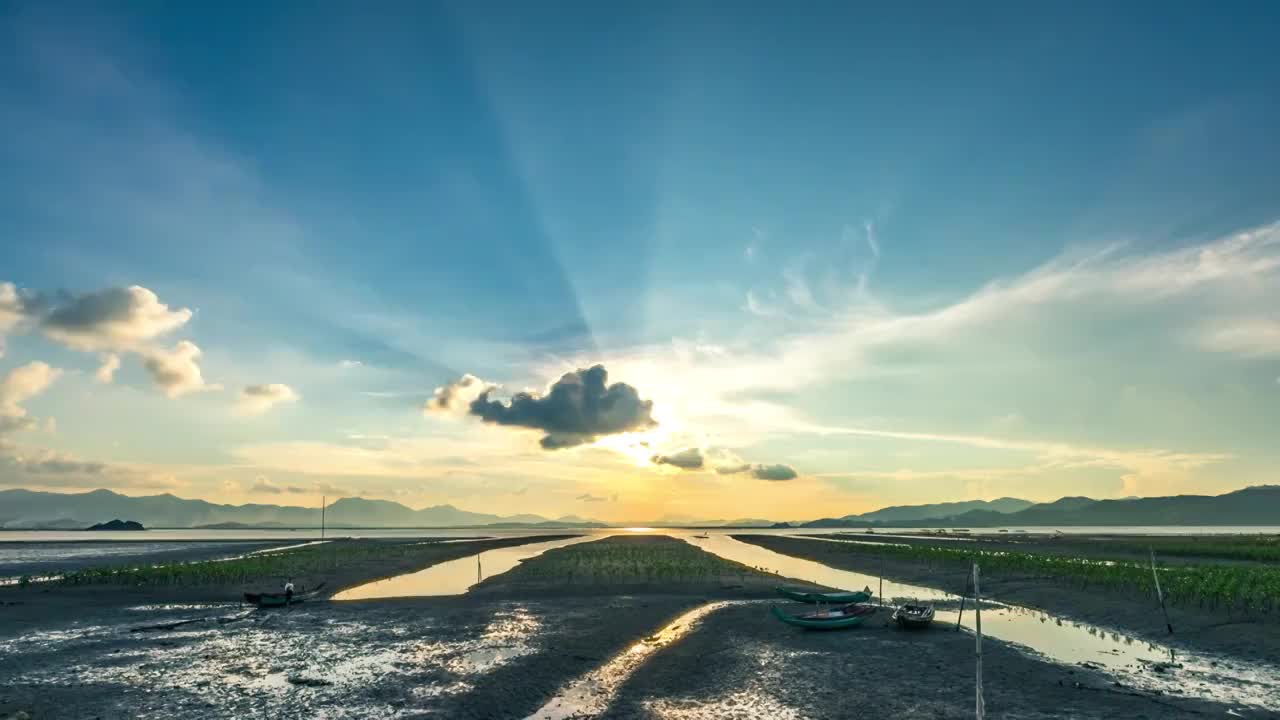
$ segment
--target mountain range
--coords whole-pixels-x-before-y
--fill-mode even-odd
[[[318,527],[322,521],[319,508],[260,504],[230,505],[180,498],[171,494],[137,497],[126,496],[102,489],[84,493],[65,494],[14,489],[0,492],[0,527],[10,529],[35,527],[64,529],[88,526],[105,518],[123,518],[140,522],[149,528],[224,527]],[[465,511],[450,505],[439,505],[415,510],[392,501],[357,498],[343,498],[332,503],[325,509],[325,523],[331,527],[447,527],[470,526],[604,526],[597,521],[573,516],[552,519],[530,514],[503,516]]]
[[[896,511],[896,519],[888,520],[876,513],[823,519],[795,524],[807,528],[852,527],[873,528],[907,524],[920,527],[1067,526],[1227,526],[1280,524],[1280,485],[1255,486],[1218,496],[1185,495],[1158,497],[1100,500],[1084,497],[1066,497],[1049,503],[1027,504],[1019,509],[1009,510],[1027,501],[1005,498],[987,503],[947,503],[939,505],[884,509]],[[912,511],[927,507],[942,513],[927,517],[904,518],[898,510]],[[957,508],[970,506],[957,513]]]
[[[675,522],[675,518],[611,524],[615,526],[788,527],[823,528],[1044,526],[1273,525],[1280,523],[1280,486],[1262,485],[1217,496],[1188,495],[1108,500],[1072,496],[1041,504],[1014,498],[887,507],[866,513],[802,522],[778,523],[756,518]],[[126,496],[106,490],[66,494],[17,489],[0,491],[0,529],[78,529],[113,517],[136,521],[150,528],[178,528],[319,527],[320,509],[262,504],[231,505],[179,498],[170,494],[139,497]],[[392,501],[345,497],[326,507],[325,523],[333,528],[414,527],[608,527],[600,521],[573,516],[552,519],[530,514],[503,516],[462,510],[450,505],[437,505],[416,510]]]

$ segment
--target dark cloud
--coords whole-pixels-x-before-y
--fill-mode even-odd
[[[173,309],[161,302],[152,290],[138,286],[112,288],[76,295],[68,295],[49,302],[49,308],[40,325],[48,336],[78,350],[134,350],[139,344],[175,330],[188,322],[193,314],[188,308]]]
[[[753,477],[757,479],[772,481],[785,481],[794,479],[799,476],[795,469],[785,464],[741,464],[717,467],[716,472],[720,474],[734,474],[750,472]]]
[[[305,488],[298,486],[288,486],[285,488],[285,492],[291,494],[307,494],[309,491]]]
[[[601,496],[595,496],[588,493],[584,493],[576,498],[578,501],[593,503],[605,502],[609,501],[609,498]]]
[[[545,432],[540,444],[544,449],[551,450],[590,443],[600,436],[647,429],[657,425],[651,416],[652,402],[640,399],[638,390],[624,383],[607,384],[607,372],[601,364],[563,375],[544,396],[526,392],[516,393],[508,404],[488,399],[492,389],[486,389],[470,404],[469,412],[485,421],[501,425],[532,428]]]
[[[655,455],[650,459],[656,464],[664,464],[671,465],[686,470],[692,470],[701,469],[704,465],[704,459],[700,449],[695,447],[691,447],[680,451],[670,455]]]
[[[775,464],[771,465],[757,465],[752,468],[752,473],[755,478],[763,480],[776,481],[784,481],[796,478],[798,474],[792,467],[782,464]]]

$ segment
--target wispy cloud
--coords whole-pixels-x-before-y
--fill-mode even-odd
[[[298,393],[289,386],[281,383],[271,383],[269,384],[251,385],[244,387],[241,391],[238,403],[238,407],[241,412],[247,414],[263,414],[280,404],[296,402],[299,398]]]

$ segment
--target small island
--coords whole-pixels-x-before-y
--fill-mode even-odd
[[[141,523],[134,521],[124,521],[115,519],[108,522],[95,524],[85,529],[88,531],[141,531],[146,529]]]

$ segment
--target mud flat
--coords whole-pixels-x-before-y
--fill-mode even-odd
[[[120,607],[70,620],[64,614],[21,634],[0,620],[0,718],[22,709],[34,718],[253,718],[260,717],[517,718],[832,718],[837,717],[968,718],[973,712],[973,636],[942,628],[917,633],[898,631],[881,612],[861,628],[833,633],[804,632],[770,618],[768,593],[779,577],[718,558],[677,539],[621,536],[549,550],[459,596],[316,602],[219,623],[215,620],[156,632],[130,633],[130,625],[211,613],[237,617],[235,605],[187,607],[177,604]],[[1164,696],[1123,688],[1092,668],[1055,664],[1003,643],[987,642],[986,698],[990,717],[1163,718],[1226,716],[1231,706],[1193,698]],[[1244,717],[1269,717],[1251,708],[1233,708]]]
[[[186,562],[221,558],[290,545],[298,543],[279,541],[246,541],[236,540],[214,541],[70,541],[48,542],[6,541],[0,540],[0,578],[20,575],[43,576],[106,563],[127,563],[150,564],[165,562]]]
[[[36,582],[25,587],[11,586],[0,587],[0,635],[75,618],[116,613],[120,608],[132,606],[162,606],[174,604],[239,603],[245,590],[278,591],[284,578],[292,576],[299,591],[323,585],[326,597],[347,588],[410,572],[487,550],[567,538],[571,536],[531,536],[458,542],[429,538],[382,540],[339,540],[305,545],[276,554],[268,552],[232,560],[213,560],[183,566],[184,577],[171,581],[161,576],[141,585],[114,580],[109,574],[113,569],[138,567],[144,563],[130,562],[105,566],[108,577],[72,583],[66,581]]]

